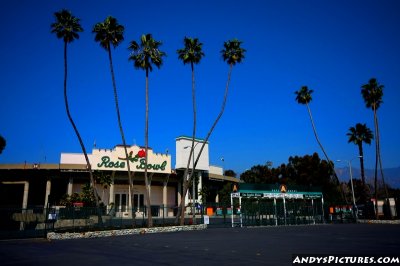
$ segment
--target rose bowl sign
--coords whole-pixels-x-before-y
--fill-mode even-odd
[[[92,169],[97,170],[128,171],[127,162],[128,160],[130,165],[130,170],[133,172],[144,172],[146,167],[148,172],[162,173],[171,173],[171,156],[166,154],[156,154],[150,149],[148,149],[148,160],[147,165],[145,158],[146,156],[145,149],[137,146],[132,146],[127,148],[128,156],[127,158],[123,146],[116,146],[113,150],[99,149],[94,149],[91,157]]]

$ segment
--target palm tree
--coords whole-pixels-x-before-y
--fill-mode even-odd
[[[6,141],[4,137],[0,135],[0,155],[4,149],[6,145]]]
[[[361,178],[363,189],[363,193],[362,198],[364,202],[366,198],[366,184],[365,180],[364,161],[363,146],[363,142],[367,144],[371,144],[371,140],[373,139],[373,134],[371,130],[366,126],[366,124],[357,123],[355,127],[350,127],[349,129],[349,133],[347,133],[348,138],[349,137],[348,141],[349,143],[353,143],[358,146],[359,151],[360,163],[361,174]]]
[[[148,78],[149,74],[153,69],[152,65],[154,65],[158,68],[160,68],[162,64],[162,57],[167,55],[159,49],[163,42],[157,41],[153,38],[151,34],[143,34],[141,37],[140,44],[134,41],[131,42],[128,49],[132,51],[128,59],[134,61],[134,68],[139,69],[145,70],[146,77],[145,94],[145,100],[146,104],[145,111],[145,163],[147,166],[148,160],[148,134],[149,94]],[[153,226],[151,211],[150,194],[150,186],[147,173],[147,167],[145,167],[145,173],[146,197],[146,202],[148,222],[148,228]]]
[[[118,122],[121,137],[123,144],[127,166],[128,172],[128,179],[130,190],[131,206],[134,207],[132,194],[133,190],[133,182],[130,169],[130,163],[129,163],[127,147],[124,134],[120,113],[119,109],[118,96],[113,66],[111,48],[111,44],[115,49],[124,39],[123,34],[124,30],[124,26],[120,25],[117,20],[117,19],[109,15],[103,22],[96,23],[92,31],[95,35],[95,41],[99,43],[101,47],[105,49],[108,53],[114,95],[114,99],[115,103]],[[132,217],[134,214],[132,210]]]
[[[245,56],[246,50],[241,47],[242,41],[236,40],[238,39],[229,40],[224,43],[224,47],[221,51],[222,59],[227,62],[229,66],[228,77],[226,85],[225,90],[224,96],[220,111],[209,131],[205,139],[202,143],[202,145],[198,154],[195,162],[193,166],[194,170],[199,160],[203,150],[207,142],[218,122],[222,116],[224,112],[225,107],[229,89],[229,85],[233,68],[237,63],[241,63]],[[193,170],[188,180],[184,182],[183,191],[181,198],[180,208],[178,209],[183,210],[184,204],[184,199],[186,195],[188,189],[193,177]],[[181,210],[180,224],[183,225],[184,223],[184,214]]]
[[[188,175],[191,158],[194,154],[195,141],[196,133],[196,104],[195,85],[195,81],[194,64],[198,64],[204,55],[202,48],[203,44],[199,42],[198,38],[192,38],[184,37],[184,48],[177,50],[178,58],[185,64],[190,64],[191,68],[192,76],[192,92],[193,114],[193,126],[192,141],[192,145],[189,156],[187,166],[184,173],[184,178],[186,179]],[[193,164],[192,172],[196,171]]]
[[[332,162],[329,158],[322,144],[319,139],[314,122],[309,104],[312,100],[312,96],[313,90],[309,90],[307,86],[302,86],[300,90],[295,92],[296,96],[296,101],[300,104],[305,104],[307,108],[310,119],[312,126],[313,132],[317,142],[321,149],[328,163],[331,167],[332,172],[335,178],[335,183],[336,181],[338,186],[340,183],[338,178],[334,170],[334,167]],[[345,199],[343,192],[341,188],[342,198]]]
[[[388,198],[388,194],[387,189],[384,178],[380,150],[380,136],[379,131],[377,111],[383,102],[382,98],[383,96],[383,90],[384,86],[379,84],[375,78],[371,78],[367,84],[362,85],[361,93],[367,108],[371,108],[373,112],[374,116],[375,145],[376,151],[375,168],[374,175],[375,197],[376,202],[375,206],[375,210],[376,218],[378,218],[378,206],[377,202],[378,198],[378,183],[377,178],[378,164],[379,160],[381,175],[385,190],[386,198]]]
[[[68,44],[75,40],[75,39],[79,39],[79,32],[83,32],[83,29],[80,24],[80,19],[72,15],[71,12],[65,9],[61,9],[63,10],[54,13],[56,21],[51,24],[51,33],[55,33],[58,39],[63,39],[64,43],[64,99],[67,115],[80,144],[83,153],[85,158],[90,177],[91,186],[95,197],[96,205],[98,212],[99,223],[102,224],[101,215],[100,211],[99,206],[98,194],[95,186],[95,182],[93,174],[87,153],[83,141],[72,117],[69,108],[67,93],[67,71],[68,67],[67,60],[67,50]]]

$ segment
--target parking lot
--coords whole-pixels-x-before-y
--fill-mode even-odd
[[[291,265],[292,259],[292,254],[342,254],[365,255],[400,255],[400,225],[358,224],[337,224],[331,225],[262,227],[246,228],[212,228],[201,231],[196,231],[150,234],[74,240],[47,241],[43,239],[11,240],[0,241],[0,251],[1,265],[147,265],[282,265]]]

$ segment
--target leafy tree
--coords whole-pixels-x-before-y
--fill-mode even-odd
[[[309,90],[307,86],[302,86],[300,90],[295,92],[296,96],[296,101],[300,104],[305,104],[307,108],[310,119],[312,126],[313,132],[317,142],[321,149],[327,161],[331,166],[333,175],[335,178],[335,182],[336,180],[338,186],[340,182],[336,174],[333,169],[334,169],[332,161],[329,158],[318,136],[314,122],[309,104],[312,100],[312,96],[313,90]],[[342,196],[344,196],[343,192],[342,191]]]
[[[269,168],[268,166],[264,165],[257,165],[252,167],[250,168],[252,169],[247,170],[243,173],[240,175],[240,179],[246,183],[260,183],[273,184],[278,183],[279,179],[278,176],[280,175],[277,173],[275,168]]]
[[[146,96],[145,127],[145,163],[147,166],[148,160],[148,142],[149,102],[149,87],[148,83],[149,79],[149,72],[151,72],[153,68],[152,65],[154,65],[158,68],[160,68],[163,61],[163,56],[167,55],[158,48],[162,45],[162,42],[155,40],[151,34],[146,34],[141,36],[140,44],[135,41],[131,41],[128,49],[132,51],[128,59],[134,61],[134,68],[139,69],[145,70],[146,78],[145,94]],[[150,187],[148,178],[147,167],[145,167],[145,174],[146,196],[146,202],[148,222],[148,227],[152,227],[153,225],[152,217],[151,213],[150,192]]]
[[[0,135],[0,155],[5,148],[6,146],[6,141],[4,137]]]
[[[358,146],[359,152],[360,161],[361,177],[362,186],[366,189],[365,174],[364,167],[364,163],[363,142],[367,144],[371,144],[371,140],[373,139],[373,134],[371,130],[364,124],[357,123],[355,127],[350,127],[348,132],[347,135],[349,137],[348,141],[349,143],[353,143]],[[366,198],[366,193],[364,193],[363,198],[364,196],[364,201]]]
[[[179,60],[182,60],[183,64],[190,64],[191,68],[192,80],[192,93],[193,115],[193,127],[192,140],[192,144],[186,168],[183,175],[185,182],[188,176],[190,163],[192,159],[192,155],[194,158],[194,153],[196,133],[196,116],[197,118],[196,109],[196,104],[195,81],[195,76],[194,65],[199,63],[202,58],[204,54],[202,50],[203,43],[199,42],[198,38],[193,38],[185,37],[183,41],[184,43],[184,48],[177,50]],[[192,165],[192,172],[195,172],[195,167],[196,166]],[[179,212],[184,211],[181,209],[179,209]],[[177,219],[180,214],[177,215]]]
[[[207,202],[207,198],[209,195],[210,194],[209,191],[208,187],[203,185],[200,191],[199,190],[199,194],[201,198],[201,203],[203,204]]]
[[[194,164],[194,168],[195,168],[199,160],[203,150],[207,142],[218,122],[222,116],[224,112],[227,98],[229,89],[229,85],[233,68],[237,63],[241,63],[245,56],[246,50],[241,47],[242,41],[236,40],[238,39],[229,40],[224,43],[224,47],[221,51],[222,59],[227,62],[229,66],[228,77],[226,85],[225,90],[224,96],[220,111],[209,131],[205,139],[202,144]],[[184,199],[186,195],[189,186],[187,185],[191,183],[191,181],[194,173],[192,172],[188,180],[184,182],[183,191],[181,199],[180,210],[183,210],[184,204]],[[185,213],[181,212],[180,224],[183,225],[184,223],[184,214]]]
[[[225,176],[235,177],[238,175],[232,170],[226,170],[224,174],[225,174]]]
[[[297,156],[290,156],[287,164],[282,164],[275,168],[271,168],[266,165],[259,165],[255,166],[241,174],[240,179],[247,183],[279,184],[296,185],[318,187],[320,187],[324,195],[325,200],[330,201],[339,201],[338,194],[339,196],[338,186],[334,184],[330,177],[332,176],[332,169],[326,160],[321,160],[318,154],[314,153],[313,155]]]
[[[72,117],[69,108],[67,93],[67,72],[68,68],[67,59],[67,50],[68,44],[75,40],[75,39],[79,39],[79,32],[83,32],[83,29],[80,24],[80,19],[72,15],[71,12],[65,9],[61,9],[63,10],[54,13],[56,21],[51,24],[51,33],[55,33],[58,38],[63,40],[64,44],[64,99],[67,115],[77,137],[84,155],[88,171],[89,171],[91,186],[94,194],[97,194],[93,174],[87,153],[83,141]],[[96,196],[96,206],[98,210],[99,222],[102,223],[100,210],[99,207],[99,202]]]
[[[121,137],[124,149],[126,161],[128,172],[128,180],[130,188],[131,200],[131,206],[133,206],[133,199],[132,195],[133,187],[133,182],[130,167],[130,163],[128,157],[128,153],[121,119],[119,107],[118,95],[115,78],[112,59],[111,46],[115,49],[124,39],[123,35],[124,31],[124,26],[119,24],[116,18],[109,16],[103,21],[96,24],[91,32],[95,34],[95,41],[99,42],[100,46],[106,50],[108,54],[109,60],[110,69],[112,80],[114,99],[115,104],[118,123]]]
[[[82,191],[80,194],[80,198],[81,200],[84,204],[84,206],[89,207],[93,207],[93,206],[97,199],[98,202],[98,199],[94,194],[92,189],[91,189],[89,184],[86,184],[82,186]]]
[[[371,78],[367,84],[362,85],[361,93],[367,108],[371,108],[373,112],[374,118],[374,129],[376,154],[375,167],[374,177],[375,195],[376,201],[378,196],[378,182],[377,178],[378,164],[378,160],[379,162],[382,179],[385,189],[386,194],[386,198],[388,198],[388,194],[386,185],[384,179],[382,164],[380,150],[380,139],[378,119],[377,111],[383,102],[382,98],[383,96],[383,91],[384,85],[379,84],[375,78]],[[376,216],[378,219],[378,207],[375,203],[375,210]]]

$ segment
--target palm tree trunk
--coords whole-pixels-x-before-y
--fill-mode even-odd
[[[376,156],[375,161],[374,178],[375,196],[375,214],[377,220],[379,218],[378,209],[378,183],[377,178],[378,160],[378,152],[379,150],[378,141],[377,118],[376,109],[374,105],[373,107],[374,117],[374,122],[375,138]]]
[[[389,196],[386,183],[384,177],[383,169],[382,164],[380,146],[380,137],[379,126],[378,117],[376,114],[377,131],[377,135],[376,139],[378,148],[378,150],[379,166],[381,174],[383,184],[386,198],[386,204],[388,204],[389,215],[391,219],[392,216],[390,208],[390,203]]]
[[[233,67],[233,64],[230,64],[230,68],[228,74],[228,79],[226,85],[224,96],[220,112],[215,120],[206,137],[196,158],[196,160],[193,166],[194,169],[196,167],[206,143],[211,135],[218,122],[222,116],[224,112],[225,107],[228,94],[230,80]],[[181,198],[181,204],[180,209],[181,209],[185,206],[182,206],[182,201],[186,196],[188,189],[193,177],[193,173],[192,171],[189,178],[184,184],[183,192]],[[183,225],[184,223],[184,216],[185,215],[181,214],[181,223],[179,224]]]
[[[310,118],[312,126],[313,132],[318,143],[328,163],[331,167],[331,169],[335,178],[335,180],[337,183],[337,185],[341,185],[340,184],[339,178],[338,178],[334,169],[334,167],[331,160],[329,158],[319,139],[313,119],[311,111],[308,103],[306,103],[307,108]],[[343,199],[347,202],[348,202],[346,197],[345,196],[342,186],[339,186],[342,195],[342,199]]]
[[[133,199],[132,195],[133,189],[133,181],[131,175],[130,167],[130,163],[128,158],[128,154],[126,144],[124,133],[123,129],[120,115],[118,99],[118,95],[116,85],[114,72],[113,67],[110,45],[108,47],[108,52],[110,65],[110,69],[111,73],[113,86],[114,98],[116,109],[118,123],[121,137],[123,143],[126,161],[127,165],[128,173],[128,179],[130,190],[131,207],[132,207],[131,211],[133,220],[135,219],[133,209]],[[133,221],[133,227],[135,223]]]
[[[102,218],[101,211],[99,207],[99,202],[98,198],[99,198],[95,184],[93,174],[86,150],[84,144],[77,128],[70,113],[67,94],[67,42],[64,42],[64,98],[67,115],[77,137],[84,155],[87,166],[87,168],[89,172],[91,185],[92,189],[95,199],[98,216],[98,221],[100,225],[101,227],[102,225]]]
[[[384,177],[383,169],[382,164],[381,156],[380,143],[380,136],[379,125],[378,116],[376,117],[377,129],[377,136],[378,150],[379,166],[381,174],[383,184],[385,191],[386,198],[388,198],[389,197],[387,188],[386,183]]]
[[[149,228],[153,226],[152,219],[151,209],[150,194],[150,187],[148,179],[148,171],[147,167],[148,159],[148,130],[149,110],[149,105],[148,74],[148,68],[146,68],[146,90],[145,94],[146,100],[145,98],[146,103],[145,118],[145,177],[144,175],[146,190],[145,188],[146,198],[146,205],[148,221],[148,226]]]
[[[364,159],[362,143],[360,142],[358,145],[359,150],[360,162],[361,178],[363,187],[365,187],[366,184],[365,179],[364,161]]]
[[[364,157],[362,143],[361,141],[360,143],[358,143],[359,152],[360,160],[361,179],[362,183],[362,193],[361,197],[363,198],[361,200],[364,204],[368,196],[367,193],[367,189],[365,179],[364,161]]]
[[[193,130],[192,143],[192,147],[191,149],[193,154],[192,155],[194,159],[194,149],[195,145],[194,145],[196,134],[196,127],[197,123],[196,119],[197,113],[196,105],[195,88],[195,83],[194,66],[193,62],[191,62],[192,78],[192,92],[193,112]],[[193,193],[192,197],[192,207],[193,211],[195,211],[194,207],[195,193]],[[192,168],[192,172],[194,175],[195,169],[195,167],[193,163]],[[194,219],[193,220],[193,224],[196,224],[196,220]],[[193,188],[193,192],[195,191],[195,188]],[[195,219],[195,215],[193,212],[193,215]],[[189,161],[191,158],[190,157],[189,155]]]
[[[189,168],[192,156],[194,157],[194,145],[196,134],[196,125],[197,125],[196,121],[197,113],[196,105],[195,86],[195,82],[194,65],[192,61],[191,63],[192,79],[192,93],[193,115],[193,124],[192,141],[192,145],[190,151],[186,169],[185,169],[183,177],[184,185],[184,191],[188,189],[187,177],[189,172]],[[181,225],[182,223],[182,219],[184,224],[184,216],[185,210],[182,208],[186,205],[184,201],[185,201],[185,197],[183,197],[183,203],[181,200],[181,208],[178,208],[178,211],[175,222],[176,223],[178,222],[178,218],[181,217]],[[195,169],[194,163],[192,166],[192,173],[193,171],[194,173]]]

